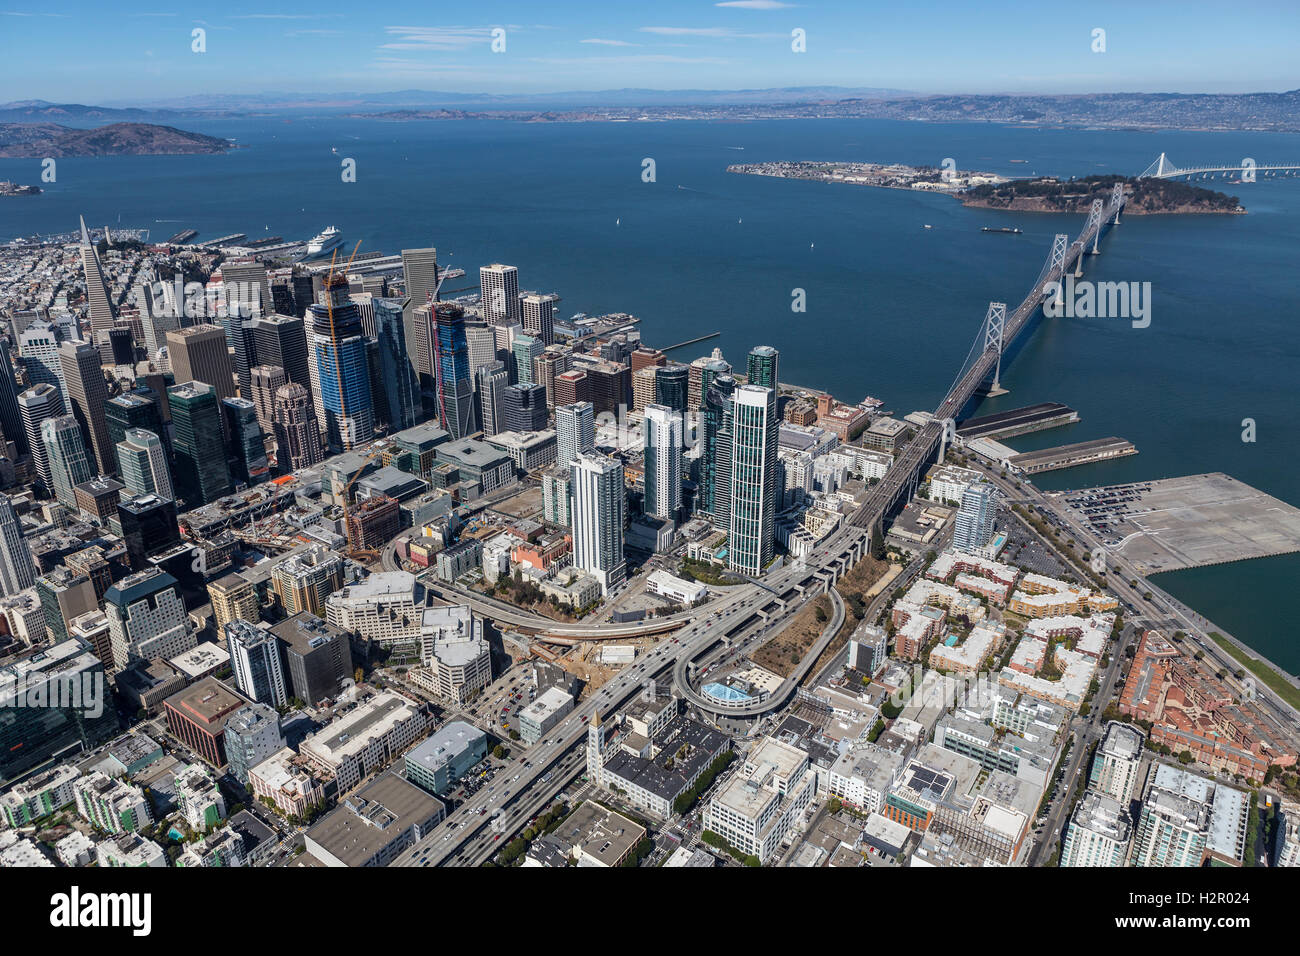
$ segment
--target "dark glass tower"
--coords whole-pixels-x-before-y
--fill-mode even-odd
[[[433,327],[434,336],[435,400],[439,423],[454,438],[461,438],[479,430],[473,378],[471,372],[463,309],[451,303],[434,303],[435,313]]]
[[[685,412],[687,408],[689,388],[689,367],[684,365],[665,365],[657,369],[655,379],[656,403],[678,412]]]
[[[711,516],[715,526],[724,528],[728,527],[730,511],[730,494],[732,418],[733,396],[736,386],[735,378],[730,373],[718,373],[713,379],[705,393],[705,399],[701,412],[701,440],[704,446],[701,462],[698,508]]]
[[[757,346],[748,353],[747,373],[748,383],[754,385],[758,385],[776,390],[778,386],[778,367],[779,351],[769,346]]]
[[[169,401],[175,433],[174,442],[175,459],[174,482],[177,495],[186,510],[211,502],[231,493],[232,487],[222,437],[222,423],[216,392],[211,386],[200,382],[190,382],[174,386],[168,390]]]

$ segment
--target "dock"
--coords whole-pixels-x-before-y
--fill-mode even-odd
[[[1079,421],[1079,415],[1074,409],[1060,403],[1049,402],[1036,404],[983,416],[966,419],[957,427],[957,435],[963,439],[1008,437],[1030,433]]]
[[[247,238],[247,234],[241,233],[238,233],[216,238],[202,244],[206,248],[211,248],[234,244]]]
[[[1013,455],[1008,461],[1008,467],[1014,472],[1021,474],[1034,474],[1073,467],[1137,454],[1137,449],[1131,442],[1115,437],[1109,437]]]
[[[666,354],[673,351],[687,346],[712,339],[721,335],[720,330],[707,334],[694,338],[669,346],[661,348],[660,351]]]
[[[194,229],[185,229],[175,234],[165,241],[165,244],[174,245],[185,243],[192,239],[198,235],[198,231]]]

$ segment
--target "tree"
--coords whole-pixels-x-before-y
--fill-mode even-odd
[[[362,683],[364,679],[364,672],[362,667],[358,666],[354,671],[354,675],[353,676],[355,683]]]
[[[871,552],[873,557],[877,560],[883,560],[885,556],[885,546],[883,537],[879,525],[873,527],[871,542]]]

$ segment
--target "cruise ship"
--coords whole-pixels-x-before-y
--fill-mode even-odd
[[[342,244],[342,233],[336,226],[330,226],[310,240],[307,245],[307,256],[312,257],[321,255],[328,252]]]

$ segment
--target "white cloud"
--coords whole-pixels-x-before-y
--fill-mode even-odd
[[[638,45],[623,40],[594,38],[580,40],[579,43],[618,47],[629,47]]]
[[[730,28],[722,27],[710,27],[704,28],[688,27],[655,26],[638,28],[640,32],[664,36],[696,37],[726,39],[767,39],[784,38],[784,34],[757,34],[740,32]]]
[[[726,0],[726,2],[716,2],[715,7],[761,10],[769,10],[791,8],[797,5],[781,2],[777,0]]]

